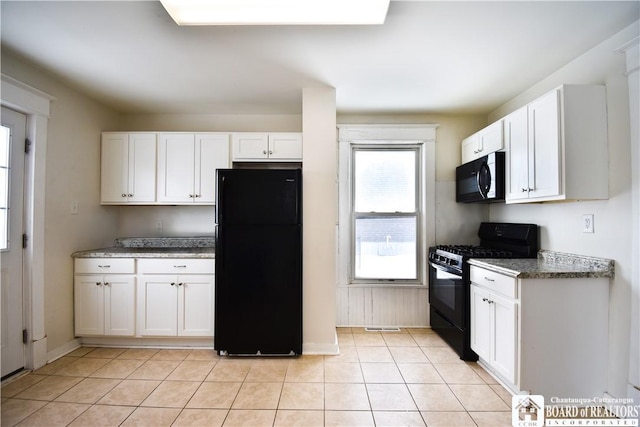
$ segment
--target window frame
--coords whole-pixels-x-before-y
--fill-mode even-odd
[[[349,231],[350,248],[349,253],[349,284],[366,284],[403,285],[419,285],[423,283],[423,238],[423,196],[424,190],[423,179],[424,173],[423,148],[421,143],[408,141],[364,141],[360,143],[351,143],[350,148],[350,169],[349,182],[350,186],[349,209],[350,218]],[[374,152],[379,151],[407,151],[415,153],[415,186],[414,191],[415,199],[414,210],[410,212],[359,212],[355,211],[356,187],[356,153],[366,151]],[[356,220],[364,218],[403,218],[415,218],[416,224],[416,231],[415,278],[410,279],[402,278],[392,278],[356,277]]]

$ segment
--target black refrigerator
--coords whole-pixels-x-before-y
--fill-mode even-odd
[[[215,311],[214,348],[220,355],[301,355],[302,351],[302,177],[301,169],[218,169],[217,174],[215,266]]]

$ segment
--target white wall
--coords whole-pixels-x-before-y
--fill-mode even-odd
[[[608,393],[616,397],[625,396],[628,377],[631,286],[631,221],[638,221],[631,214],[631,172],[628,87],[625,72],[625,57],[614,50],[638,34],[637,23],[603,42],[495,111],[490,116],[490,121],[494,121],[546,92],[563,83],[582,84],[606,84],[607,95],[609,152],[609,200],[517,205],[492,205],[490,209],[491,220],[513,222],[535,222],[541,227],[540,246],[544,249],[615,259],[616,274],[610,289]],[[595,234],[582,234],[581,223],[582,214],[594,214]]]
[[[61,81],[2,49],[2,73],[47,93],[55,98],[51,105],[51,113],[48,124],[46,164],[44,260],[45,270],[45,332],[48,336],[47,349],[50,354],[74,339],[73,320],[73,270],[71,253],[78,250],[109,245],[115,233],[117,221],[117,210],[99,206],[100,154],[100,131],[105,128],[118,127],[119,115],[67,86]],[[71,201],[78,201],[79,212],[76,216],[70,214]]]
[[[338,212],[337,175],[336,103],[336,91],[333,87],[303,88],[303,317],[303,352],[308,353],[328,354],[337,352],[335,287],[336,283],[336,228]]]

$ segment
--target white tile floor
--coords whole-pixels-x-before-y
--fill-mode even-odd
[[[106,348],[81,348],[36,371],[2,385],[1,396],[1,426],[15,426],[272,426],[511,426],[510,394],[475,363],[464,362],[430,329],[410,329],[399,332],[368,332],[358,328],[338,328],[338,335],[341,352],[340,356],[306,356],[295,358],[220,358],[211,350],[174,350]]]

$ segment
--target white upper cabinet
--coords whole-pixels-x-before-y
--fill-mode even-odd
[[[298,133],[267,133],[249,132],[247,133],[236,133],[232,134],[232,160],[237,161],[302,161],[302,134]]]
[[[500,120],[486,127],[467,138],[462,141],[462,162],[463,164],[489,154],[503,149],[503,125],[502,120]]]
[[[127,204],[154,203],[156,198],[156,133],[130,133],[106,132],[102,134],[101,159],[101,204]]]
[[[229,167],[229,133],[161,133],[159,137],[158,150],[158,194],[157,199],[159,203],[184,204],[215,204],[215,169]]]
[[[587,199],[608,199],[608,152],[605,90],[603,86],[577,85],[564,85],[546,94],[504,118],[506,159],[506,203],[513,203]]]

